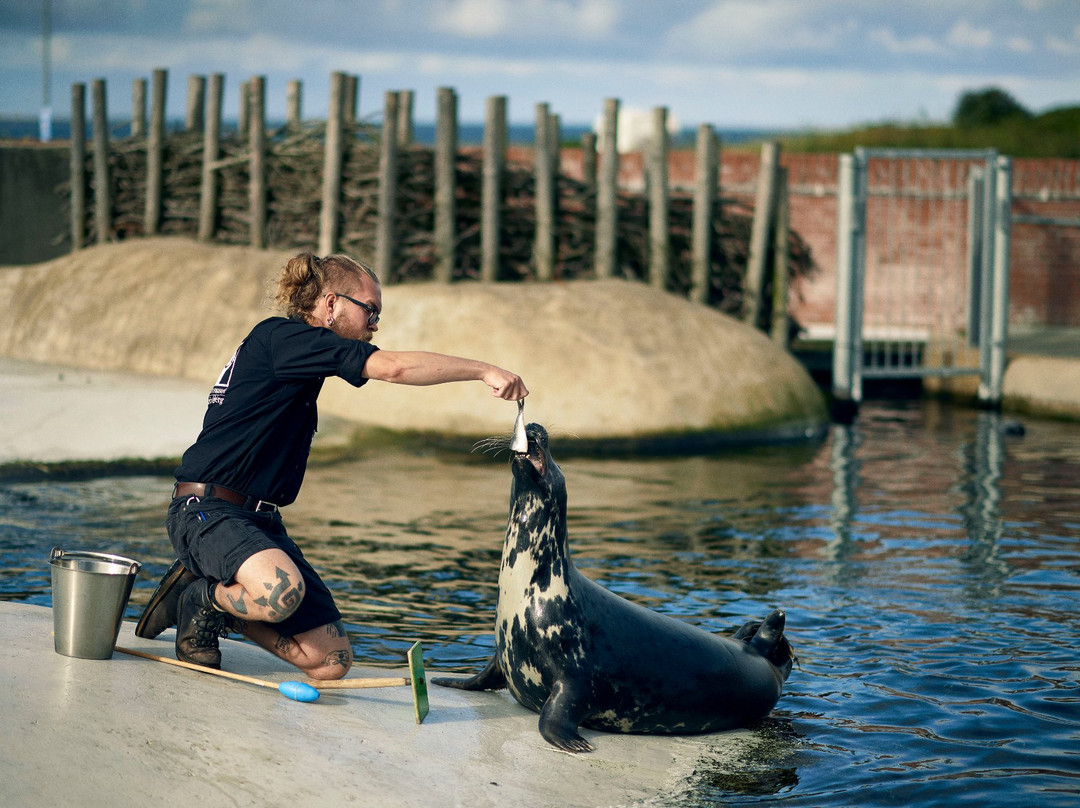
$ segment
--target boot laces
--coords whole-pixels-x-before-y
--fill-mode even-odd
[[[229,636],[227,615],[208,606],[200,608],[193,621],[194,627],[194,636],[191,643],[193,647],[203,647],[218,648],[218,637],[225,638]]]

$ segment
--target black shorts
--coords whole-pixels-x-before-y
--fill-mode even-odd
[[[329,590],[288,535],[277,511],[254,512],[213,497],[177,497],[172,500],[166,520],[166,529],[177,556],[194,575],[227,584],[233,583],[240,566],[255,553],[269,549],[283,550],[300,570],[305,586],[305,595],[298,609],[286,619],[273,625],[283,636],[293,636],[341,620],[341,615]]]

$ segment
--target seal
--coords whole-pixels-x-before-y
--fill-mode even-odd
[[[539,713],[539,733],[555,747],[570,752],[589,752],[595,747],[578,733],[579,726],[610,732],[657,734],[687,734],[720,731],[749,725],[767,715],[776,704],[792,666],[793,652],[784,634],[785,614],[777,609],[760,622],[749,622],[730,637],[720,636],[626,600],[585,577],[573,566],[567,543],[566,480],[550,453],[546,429],[534,423],[527,425],[528,451],[511,453],[512,478],[510,512],[501,561],[495,627],[495,653],[481,672],[467,679],[434,678],[434,684],[468,690],[494,690],[506,687],[520,704]]]

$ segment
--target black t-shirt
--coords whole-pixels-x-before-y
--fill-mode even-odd
[[[367,380],[361,375],[366,360],[378,348],[368,343],[343,338],[326,329],[287,318],[272,317],[256,325],[234,354],[211,391],[201,433],[184,455],[175,473],[177,481],[216,483],[259,499],[282,505],[292,504],[299,492],[317,423],[317,398],[326,376],[338,376],[358,388]]]

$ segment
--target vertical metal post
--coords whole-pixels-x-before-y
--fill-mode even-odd
[[[998,157],[995,166],[995,189],[994,255],[992,283],[993,299],[990,314],[991,325],[989,350],[988,373],[980,383],[979,396],[982,403],[996,406],[1001,403],[1004,371],[1006,362],[1010,267],[1009,256],[1011,238],[1012,166],[1011,157]]]
[[[969,299],[968,304],[967,333],[969,345],[978,347],[981,335],[981,323],[984,313],[981,309],[983,282],[982,252],[984,215],[983,203],[984,173],[981,168],[973,167],[967,182],[967,234],[968,280]]]
[[[988,385],[991,372],[991,352],[994,297],[993,278],[995,262],[996,198],[997,193],[996,188],[997,177],[995,169],[996,152],[992,152],[986,157],[983,170],[982,207],[983,218],[981,228],[981,269],[979,309],[980,313],[978,342],[980,350],[979,355],[980,400],[982,400],[982,389]]]
[[[835,399],[856,406],[862,398],[861,371],[862,333],[861,235],[864,225],[862,218],[865,209],[859,204],[860,162],[855,155],[841,155],[839,159],[838,176],[837,247],[837,282],[833,360],[833,392]]]

